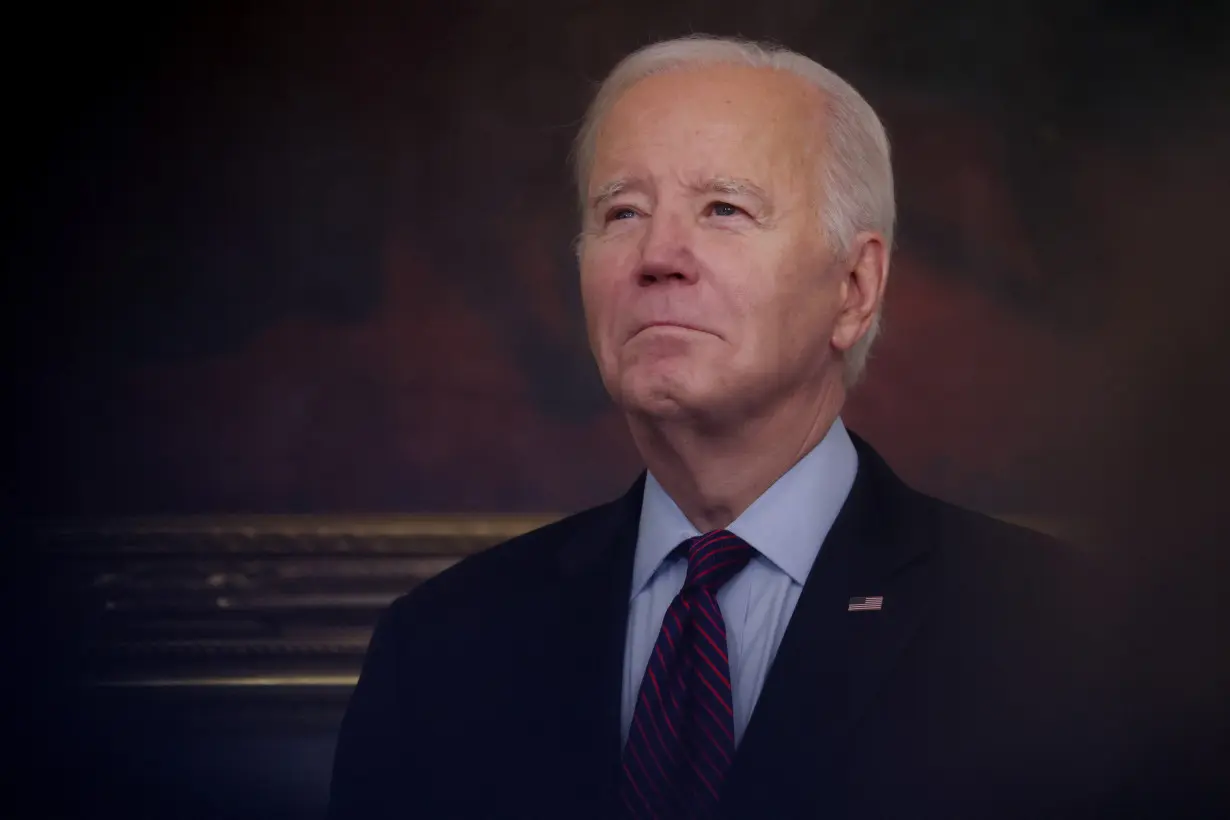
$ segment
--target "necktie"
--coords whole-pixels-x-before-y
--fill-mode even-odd
[[[754,548],[730,532],[721,529],[683,542],[677,551],[686,551],[689,566],[683,588],[669,605],[642,682],[622,760],[621,798],[631,817],[642,818],[708,817],[714,815],[723,782],[734,755],[733,707],[725,624],[715,597],[718,590],[749,562]]]

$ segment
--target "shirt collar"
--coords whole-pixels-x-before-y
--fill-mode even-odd
[[[727,529],[747,541],[760,554],[800,585],[804,584],[824,540],[852,487],[857,469],[857,452],[841,420],[837,419],[821,442],[784,474],[744,511]],[[682,541],[700,534],[650,472],[646,477],[632,577],[631,596],[635,597],[649,582],[665,559]]]

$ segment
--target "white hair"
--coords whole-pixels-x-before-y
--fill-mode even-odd
[[[889,145],[885,129],[871,106],[852,86],[835,73],[803,55],[778,46],[737,39],[696,35],[647,45],[623,59],[603,81],[584,118],[574,149],[575,172],[581,208],[584,213],[598,130],[604,118],[621,95],[643,78],[673,70],[707,64],[737,64],[790,72],[822,91],[825,108],[823,190],[824,201],[823,230],[832,250],[841,257],[848,256],[859,231],[878,231],[891,250],[896,213]],[[850,386],[859,381],[873,341],[880,331],[881,320],[879,307],[866,332],[845,354],[845,383]]]

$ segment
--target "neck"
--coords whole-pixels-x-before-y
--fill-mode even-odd
[[[845,389],[839,384],[825,387],[819,395],[791,397],[786,403],[758,416],[718,428],[697,424],[695,420],[665,419],[628,414],[632,437],[648,468],[694,526],[702,533],[727,527],[761,495],[823,439],[838,416],[845,397]]]

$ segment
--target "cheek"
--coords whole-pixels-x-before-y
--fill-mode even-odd
[[[583,295],[590,293],[607,297],[624,283],[630,280],[636,261],[634,249],[628,247],[627,243],[604,240],[591,240],[594,244],[583,248],[579,263]]]
[[[748,340],[757,348],[757,355],[789,357],[823,346],[826,342],[835,311],[835,298],[832,285],[823,274],[806,265],[781,259],[773,265],[757,270],[741,284],[741,292],[736,293],[746,326],[754,338]]]
[[[583,305],[592,343],[598,344],[611,334],[619,314],[619,300],[621,296],[620,259],[608,249],[586,249],[580,258],[580,286]]]
[[[840,285],[832,277],[816,272],[803,277],[791,288],[791,297],[783,301],[780,309],[783,331],[782,344],[787,350],[787,355],[808,358],[819,355],[828,350],[838,312],[840,296]]]

